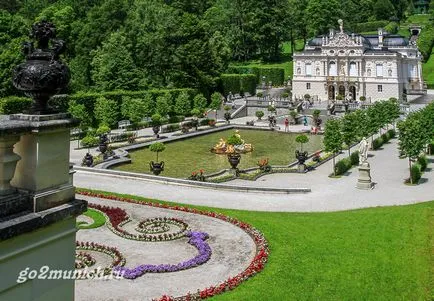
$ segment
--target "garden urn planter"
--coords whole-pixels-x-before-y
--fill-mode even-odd
[[[159,175],[163,170],[164,172],[164,161],[158,162],[151,161],[150,164],[150,171],[152,171],[154,175]]]
[[[224,114],[224,117],[228,125],[230,123],[231,115],[231,113],[227,112]]]
[[[237,167],[239,164],[241,159],[241,155],[238,153],[234,153],[232,154],[228,154],[228,161],[233,169],[237,169]]]
[[[103,158],[106,159],[107,157],[108,143],[108,139],[107,134],[104,134],[100,136],[99,147],[98,146],[99,151],[103,154]]]
[[[55,39],[56,35],[56,29],[53,23],[42,21],[32,26],[31,35],[37,42],[36,49],[33,42],[27,42],[23,44],[23,52],[26,56],[26,61],[16,67],[13,73],[13,85],[27,96],[31,97],[33,101],[30,113],[38,115],[54,113],[48,106],[48,102],[49,98],[66,87],[70,79],[70,75],[69,68],[59,60],[59,56],[65,49],[65,45],[64,41]]]
[[[296,150],[295,155],[296,153],[296,157],[298,161],[299,166],[300,165],[304,165],[304,164],[308,157],[308,155],[307,151],[302,151]]]
[[[153,127],[152,129],[157,139],[158,137],[159,139],[159,135],[158,134],[160,130],[160,126],[153,126]]]

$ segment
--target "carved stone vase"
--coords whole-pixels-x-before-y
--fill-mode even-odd
[[[56,30],[54,24],[44,21],[33,25],[30,37],[38,42],[36,49],[33,42],[26,42],[23,46],[23,52],[26,56],[26,61],[16,67],[13,73],[13,85],[19,90],[24,92],[24,94],[32,98],[33,103],[29,113],[39,115],[54,113],[48,106],[48,100],[55,94],[66,87],[70,79],[69,68],[60,61],[59,56],[65,49],[65,45],[64,41],[55,39],[56,35]]]

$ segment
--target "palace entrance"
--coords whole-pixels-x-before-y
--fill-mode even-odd
[[[350,86],[349,89],[349,96],[350,100],[355,101],[356,99],[356,87],[354,86]]]
[[[332,85],[331,84],[328,88],[328,99],[331,100],[335,100],[335,87]]]
[[[346,94],[345,95],[346,91],[345,88],[342,84],[341,86],[339,86],[338,94],[341,96],[345,98]]]

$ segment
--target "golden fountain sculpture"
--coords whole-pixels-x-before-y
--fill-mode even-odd
[[[243,139],[242,140],[238,130],[236,130],[234,135],[239,138],[242,142],[241,144],[237,145],[233,145],[227,144],[226,140],[222,138],[220,138],[218,143],[211,149],[211,153],[212,152],[216,154],[231,154],[236,152],[241,153],[245,153],[252,152],[253,148],[252,144],[246,144]]]

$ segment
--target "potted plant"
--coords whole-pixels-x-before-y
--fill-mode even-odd
[[[150,163],[150,169],[155,175],[159,175],[163,170],[164,172],[164,161],[158,162],[158,155],[159,153],[164,151],[166,147],[165,146],[163,143],[159,142],[154,142],[156,143],[151,144],[149,148],[150,151],[156,153],[156,162],[152,161]]]
[[[264,112],[262,111],[256,111],[255,114],[259,121],[260,120],[262,120],[260,119],[264,116]]]
[[[243,143],[241,139],[238,135],[234,134],[227,139],[226,143],[228,146],[226,151],[228,158],[228,160],[233,170],[238,170],[237,167],[240,162],[241,158],[241,157],[240,153],[236,150],[235,146],[240,145]]]
[[[210,127],[215,127],[216,125],[216,120],[214,119],[209,119],[208,124]]]
[[[162,118],[160,114],[156,113],[157,114],[152,115],[151,119],[151,123],[153,127],[153,131],[157,139],[158,137],[159,139],[159,134],[161,124],[161,120]]]
[[[270,113],[271,114],[275,113],[276,112],[276,108],[274,106],[270,105],[269,105],[267,109]]]
[[[271,170],[271,165],[269,163],[269,159],[267,158],[265,158],[258,161],[258,163],[259,169],[264,172],[270,172]]]
[[[308,153],[307,151],[303,151],[303,144],[308,142],[309,140],[309,138],[305,135],[300,135],[296,137],[296,142],[299,143],[300,143],[300,150],[296,150],[295,154],[298,161],[299,168],[300,172],[301,170],[305,171],[304,170],[305,165],[304,164],[307,159],[308,155]]]
[[[285,92],[284,91],[281,95],[281,97],[285,100],[289,97],[289,93]]]

